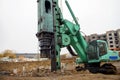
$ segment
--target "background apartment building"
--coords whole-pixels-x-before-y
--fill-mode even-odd
[[[112,50],[120,50],[120,29],[117,29],[115,32],[114,30],[108,31],[104,34],[98,34],[100,35],[96,34],[92,34],[88,36],[85,37],[86,41],[89,42],[95,40],[105,40],[108,44],[108,48]]]

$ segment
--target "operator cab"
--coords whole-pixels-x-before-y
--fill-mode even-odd
[[[93,40],[95,41],[91,41],[88,46],[87,48],[87,52],[88,60],[98,60],[100,56],[107,54],[107,50],[106,43],[105,41],[97,40]]]

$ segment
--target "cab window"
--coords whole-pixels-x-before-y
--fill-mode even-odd
[[[98,45],[99,55],[101,56],[107,53],[106,44],[101,42],[99,42]]]

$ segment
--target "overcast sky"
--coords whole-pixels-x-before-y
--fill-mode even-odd
[[[4,51],[6,49],[10,49],[20,53],[33,53],[38,51],[38,44],[37,39],[35,35],[37,31],[37,4],[36,0],[0,0],[0,52]],[[120,0],[68,0],[73,11],[78,20],[82,31],[87,35],[95,33],[102,34],[100,33],[104,33],[109,30],[115,30],[119,28],[120,28]],[[60,4],[64,17],[65,18],[71,21],[73,21],[73,20],[64,2],[64,0],[60,0],[61,3]]]

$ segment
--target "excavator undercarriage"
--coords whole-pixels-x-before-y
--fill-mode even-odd
[[[86,71],[84,70],[89,70],[89,72],[93,73],[97,73],[110,74],[116,74],[117,72],[117,70],[115,66],[110,63],[104,63],[104,64],[100,66],[100,63],[90,63],[92,64],[88,63],[90,64],[86,63],[88,64],[84,64],[84,68],[83,66],[76,66],[75,70],[76,68],[76,71],[84,71],[82,70]]]

